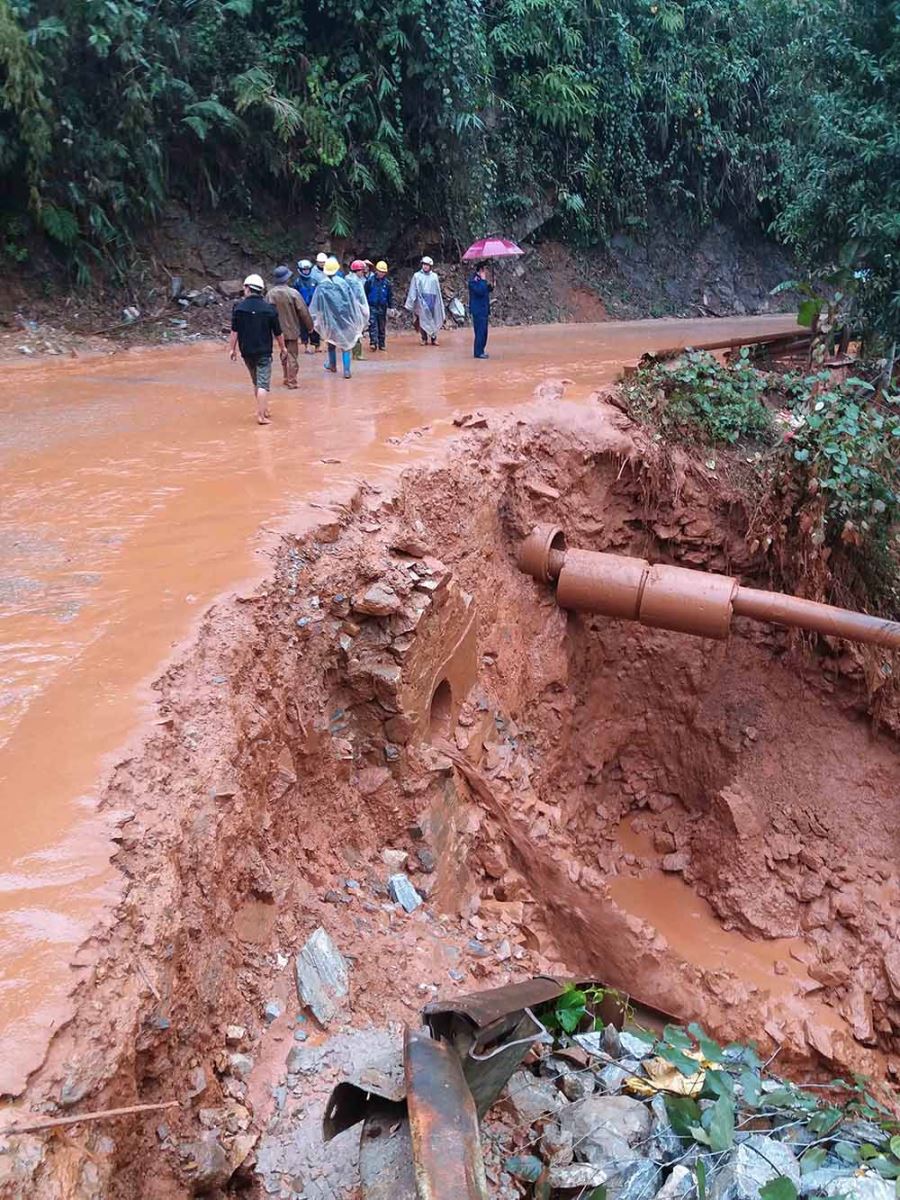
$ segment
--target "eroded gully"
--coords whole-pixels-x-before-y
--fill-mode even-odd
[[[579,402],[647,349],[791,328],[790,316],[711,321],[661,321],[499,330],[492,333],[491,362],[473,363],[468,332],[449,333],[439,347],[422,349],[410,335],[393,338],[389,355],[360,363],[352,382],[323,375],[321,357],[302,358],[300,391],[273,391],[274,425],[257,428],[244,367],[230,363],[219,343],[134,351],[108,359],[5,365],[0,442],[0,588],[3,638],[0,653],[0,804],[5,826],[0,855],[0,1093],[20,1090],[30,1070],[39,1065],[52,1031],[66,1019],[72,956],[92,925],[116,900],[107,825],[97,818],[94,806],[106,772],[152,719],[149,684],[215,596],[263,574],[273,533],[321,519],[317,504],[341,499],[359,478],[386,482],[450,432],[452,413],[477,407],[509,407],[532,398],[537,386],[562,378],[572,381],[566,396]],[[397,440],[427,426],[420,438]]]

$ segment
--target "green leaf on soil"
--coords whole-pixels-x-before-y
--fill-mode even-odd
[[[827,1150],[823,1147],[814,1147],[805,1152],[800,1160],[801,1173],[806,1174],[818,1169],[823,1165],[827,1157]]]
[[[692,1040],[688,1033],[683,1029],[679,1027],[670,1025],[666,1025],[663,1031],[662,1040],[670,1046],[683,1051],[689,1050],[693,1048]]]
[[[733,1145],[735,1124],[735,1108],[733,1100],[724,1095],[719,1097],[713,1106],[705,1111],[701,1118],[701,1124],[708,1134],[708,1144],[712,1150],[719,1152],[729,1149]]]
[[[797,1200],[798,1192],[793,1182],[785,1176],[780,1175],[762,1185],[759,1190],[760,1200]]]
[[[706,1192],[706,1181],[707,1177],[706,1166],[702,1160],[698,1159],[696,1163],[695,1169],[697,1185],[698,1200],[705,1200]]]
[[[869,1160],[869,1164],[882,1178],[895,1180],[900,1179],[900,1163],[899,1163],[882,1155]]]
[[[698,1124],[700,1119],[700,1110],[697,1101],[692,1098],[667,1094],[663,1097],[669,1121],[674,1131],[678,1136],[686,1138],[692,1136],[691,1127]]]
[[[683,1075],[689,1077],[695,1075],[700,1069],[700,1065],[696,1060],[689,1057],[680,1050],[669,1045],[663,1044],[658,1047],[658,1055],[677,1069]]]
[[[716,1098],[723,1096],[733,1099],[735,1094],[734,1079],[727,1071],[709,1070],[706,1074],[702,1094],[706,1098]]]
[[[761,1085],[760,1078],[756,1071],[747,1068],[742,1071],[738,1078],[738,1082],[741,1088],[744,1098],[744,1102],[749,1106],[755,1108],[760,1105]]]
[[[896,1135],[890,1138],[890,1151],[896,1158],[900,1159],[900,1135]]]
[[[834,1144],[833,1150],[838,1156],[846,1162],[851,1164],[855,1164],[859,1162],[859,1154],[857,1146],[847,1141],[839,1141]]]
[[[718,1063],[723,1061],[723,1052],[721,1046],[714,1040],[709,1037],[698,1023],[692,1022],[687,1027],[688,1031],[696,1040],[700,1050],[706,1060]]]

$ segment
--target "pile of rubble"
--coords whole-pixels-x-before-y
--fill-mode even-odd
[[[512,1076],[506,1095],[486,1120],[483,1130],[487,1174],[499,1197],[575,1195],[620,1200],[795,1200],[799,1197],[843,1197],[849,1200],[893,1200],[900,1171],[900,1144],[888,1112],[858,1083],[850,1103],[835,1100],[836,1091],[823,1088],[814,1095],[765,1072],[751,1048],[734,1045],[722,1050],[700,1034],[701,1051],[685,1031],[668,1027],[661,1041],[607,1027],[600,1033],[574,1035]]]

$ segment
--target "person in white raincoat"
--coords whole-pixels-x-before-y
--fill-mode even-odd
[[[352,262],[350,268],[350,274],[346,279],[353,291],[358,304],[365,317],[365,328],[368,328],[370,317],[370,309],[365,287],[366,263],[362,260],[357,259]],[[352,355],[353,359],[362,359],[362,339],[360,338],[353,348]]]
[[[413,275],[405,304],[406,309],[413,313],[416,326],[420,334],[423,345],[437,344],[437,334],[444,324],[445,310],[438,277],[433,270],[433,260],[426,255],[421,261],[421,268]]]
[[[316,330],[327,343],[327,360],[324,365],[325,369],[335,373],[337,369],[336,358],[337,347],[341,349],[344,378],[350,378],[351,351],[366,327],[368,304],[365,312],[358,302],[355,290],[347,279],[337,274],[341,266],[336,258],[330,257],[324,267],[325,280],[315,290],[309,309]]]

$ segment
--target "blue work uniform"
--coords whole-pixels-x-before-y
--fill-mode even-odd
[[[479,358],[485,357],[485,349],[487,343],[490,312],[490,294],[493,286],[476,274],[470,278],[468,285],[469,293],[469,307],[473,322],[474,336],[474,357]]]

